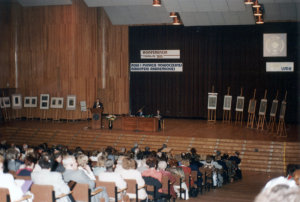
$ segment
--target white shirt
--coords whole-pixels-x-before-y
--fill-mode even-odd
[[[124,170],[122,166],[123,165],[117,164],[115,170],[116,173],[121,174],[121,171]]]
[[[11,201],[15,201],[21,199],[23,196],[23,192],[21,188],[22,187],[18,187],[14,180],[13,176],[11,174],[7,173],[3,173],[3,171],[0,171],[0,187],[3,188],[7,188],[9,189],[10,197]]]
[[[88,171],[81,167],[78,167],[78,170],[83,170],[86,175],[92,180],[96,180],[95,176],[93,172],[88,173]]]
[[[127,187],[127,184],[121,176],[121,175],[115,172],[110,172],[104,171],[106,172],[101,172],[99,175],[99,181],[110,182],[115,182],[117,187],[119,188],[117,189],[123,189]]]

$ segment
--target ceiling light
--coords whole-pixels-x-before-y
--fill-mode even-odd
[[[253,0],[245,0],[245,4],[253,4]]]
[[[174,17],[172,18],[176,17],[177,17],[177,16],[175,12],[170,12],[170,17]]]
[[[254,16],[258,16],[262,15],[262,12],[259,7],[255,7],[254,10]]]
[[[153,0],[153,6],[157,6],[155,7],[161,6],[161,0]]]
[[[262,6],[258,4],[258,0],[255,0],[254,5],[251,7],[255,8],[260,7]]]
[[[264,24],[263,18],[262,15],[254,17],[256,18],[256,24]]]
[[[180,25],[180,17],[178,16],[176,17],[174,17],[173,20],[173,25]]]

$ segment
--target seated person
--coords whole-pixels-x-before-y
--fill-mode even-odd
[[[120,173],[123,179],[132,179],[136,180],[138,187],[141,187],[145,185],[145,182],[140,172],[136,170],[136,163],[134,159],[130,158],[124,158],[122,164],[123,169]],[[147,194],[144,188],[142,188],[138,190],[138,197],[140,200],[144,200],[147,198]],[[126,194],[131,198],[136,198],[136,194],[128,193]]]
[[[134,143],[133,147],[134,146],[135,147],[131,148],[130,152],[131,150],[131,154],[132,152],[133,154],[138,147],[138,143]]]
[[[53,163],[49,154],[43,154],[40,160],[39,159],[39,164],[41,168],[41,171],[32,172],[31,175],[32,180],[34,184],[41,185],[52,185],[54,189],[56,197],[62,194],[69,194],[70,192],[69,186],[64,182],[62,178],[62,174],[58,172],[49,172],[51,171],[52,163]],[[69,200],[69,196],[65,196],[55,201],[67,201]]]
[[[96,180],[95,176],[90,167],[88,164],[88,157],[86,155],[82,154],[78,156],[77,159],[78,166],[78,170],[80,170],[84,171],[85,174],[92,180]]]
[[[176,198],[177,197],[174,189],[173,184],[176,180],[174,176],[168,171],[166,171],[167,165],[168,164],[164,161],[159,161],[158,166],[159,172],[161,172],[163,176],[167,176],[170,181],[172,184],[170,186],[170,193],[173,198]],[[162,189],[163,193],[167,193],[169,191],[166,189]]]
[[[19,170],[19,168],[23,163],[19,160],[17,159],[18,153],[13,146],[12,148],[8,149],[6,153],[6,158],[8,167],[7,167],[9,171],[15,171],[15,172]]]
[[[106,158],[105,156],[99,156],[98,159],[96,166],[96,167],[93,168],[93,172],[95,176],[97,176],[102,172],[106,171],[105,163],[107,159]]]
[[[145,115],[142,110],[143,109],[139,109],[136,115],[136,116],[140,116],[141,117]]]
[[[23,192],[21,188],[22,187],[17,186],[17,185],[14,180],[14,178],[11,174],[7,173],[3,173],[4,164],[4,160],[3,156],[0,155],[0,188],[5,188],[9,189],[10,197],[10,201],[15,201],[20,200],[23,196]]]
[[[16,175],[21,176],[31,176],[31,172],[32,172],[37,161],[37,159],[35,157],[34,153],[30,153],[25,156],[25,164],[24,162],[25,168],[21,169],[19,169],[16,173]]]
[[[199,171],[200,170],[198,169],[204,165],[200,163],[198,158],[194,159],[196,158],[192,158],[190,164],[190,166],[188,167],[190,167],[192,171],[197,171],[197,175],[201,177],[197,179],[197,182],[198,186],[201,186],[203,182],[203,177],[202,179],[203,174]]]
[[[157,165],[157,161],[155,157],[151,157],[146,160],[146,164],[148,165],[149,169],[143,172],[142,173],[142,177],[152,177],[156,179],[160,182],[162,182],[162,173],[156,170]],[[160,192],[162,191],[161,189]]]
[[[117,160],[117,164],[115,170],[116,173],[120,173],[123,169],[122,165],[123,161],[123,159],[126,157],[122,155],[123,156],[119,156]]]
[[[105,202],[109,202],[109,198],[107,194],[106,189],[105,187],[99,187],[95,188],[95,182],[88,177],[84,172],[83,170],[78,170],[78,166],[74,156],[69,155],[71,156],[66,156],[63,160],[63,164],[65,168],[65,172],[63,174],[64,181],[67,183],[70,181],[74,181],[78,183],[81,183],[88,184],[92,192],[98,189],[103,189],[103,191],[93,196],[92,197],[92,202],[99,202],[100,198],[104,198],[105,200]]]
[[[164,143],[162,146],[162,148],[158,149],[158,152],[160,152],[165,148],[167,148],[167,144]]]
[[[62,172],[66,171],[65,170],[65,169],[62,164],[62,156],[60,151],[58,151],[53,154],[54,161],[51,171]]]
[[[228,160],[234,161],[236,162],[236,166],[235,170],[236,176],[239,180],[240,179],[242,178],[242,174],[238,167],[239,166],[237,165],[241,163],[241,159],[239,158],[239,154],[241,154],[237,151],[236,151],[234,156],[231,156]]]
[[[150,149],[147,145],[145,148],[144,154],[145,156],[149,156],[151,154]]]
[[[113,171],[114,163],[111,159],[107,159],[105,163],[106,171],[100,173],[98,179],[99,181],[108,182],[115,182],[115,184],[118,189],[118,190],[123,189],[127,187],[127,184],[121,176],[121,175]],[[124,192],[120,194],[119,192],[118,196],[118,200],[121,200],[123,196],[124,196],[126,192],[124,190]],[[114,201],[114,198],[113,199]]]
[[[300,186],[300,170],[296,170],[293,174],[293,178],[296,184],[296,185]]]
[[[190,160],[186,158],[181,161],[181,166],[178,167],[181,167],[183,169],[184,173],[188,173],[190,177],[191,175],[191,168],[189,167],[190,165]],[[194,182],[192,178],[191,181],[191,186],[193,186]],[[188,188],[189,186],[189,182],[187,179],[186,184]]]

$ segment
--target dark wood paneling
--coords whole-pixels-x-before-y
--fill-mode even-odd
[[[158,107],[166,117],[172,117],[207,118],[207,93],[211,92],[213,84],[218,95],[217,117],[221,120],[223,112],[223,100],[229,86],[230,93],[233,97],[232,110],[232,116],[235,117],[236,96],[240,95],[241,86],[245,97],[245,109],[244,117],[247,117],[248,102],[253,96],[254,89],[256,89],[256,98],[259,104],[264,95],[264,91],[268,90],[267,98],[268,102],[267,115],[269,114],[272,102],[275,98],[277,90],[280,90],[279,95],[280,104],[284,97],[284,92],[288,90],[286,120],[290,122],[299,122],[299,87],[299,32],[300,23],[267,23],[261,26],[254,25],[248,26],[225,26],[203,27],[165,26],[157,26],[129,27],[129,63],[162,62],[183,62],[183,72],[179,73],[130,73],[130,106],[132,115],[141,107],[146,104],[149,106],[145,109],[146,114],[154,114]],[[287,57],[263,58],[263,33],[287,33]],[[182,58],[173,60],[166,59],[162,60],[146,59],[140,59],[140,50],[156,50],[159,49],[180,49]],[[266,62],[294,62],[295,69],[294,73],[266,73]]]

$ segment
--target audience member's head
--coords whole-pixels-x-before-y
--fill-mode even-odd
[[[226,160],[229,158],[229,155],[226,153],[223,154],[223,159]]]
[[[6,153],[6,160],[13,160],[17,158],[17,154],[18,154],[16,150],[13,148],[11,148],[7,150]]]
[[[195,148],[193,148],[190,150],[193,155],[197,153],[195,152],[197,152]]]
[[[162,146],[162,148],[167,148],[167,144],[165,142]]]
[[[177,154],[174,156],[174,157],[177,162],[180,162],[182,159],[181,155]]]
[[[170,167],[176,168],[178,165],[178,161],[174,159],[171,159],[169,162]]]
[[[125,147],[121,147],[120,149],[120,153],[124,154],[126,152],[126,148]]]
[[[287,174],[291,176],[293,176],[293,172],[294,173],[298,168],[299,170],[298,165],[294,164],[288,164],[287,167]]]
[[[149,168],[156,168],[157,164],[157,159],[155,157],[151,157],[146,160],[146,164],[147,164]]]
[[[147,152],[151,149],[147,146],[145,148],[146,153]]]
[[[239,157],[240,153],[237,151],[235,151],[235,156]]]
[[[91,154],[91,155],[96,157],[98,155],[99,151],[97,150],[93,150]]]
[[[136,156],[137,158],[137,160],[142,160],[144,156],[144,153],[140,151],[139,150],[139,154],[138,152]]]
[[[161,170],[165,170],[167,167],[167,163],[164,161],[159,161],[158,165],[158,169]]]
[[[59,163],[63,162],[62,161],[62,156],[60,151],[57,152],[56,151],[53,155],[56,162],[57,161]]]
[[[293,174],[293,179],[294,179],[296,184],[299,186],[300,186],[300,170],[296,170]]]
[[[99,156],[98,158],[97,165],[95,166],[100,167],[105,167],[105,161],[108,159],[104,156]]]
[[[113,160],[109,159],[105,161],[105,166],[107,171],[113,171],[113,168],[114,164]]]
[[[29,167],[29,168],[33,169],[35,164],[36,164],[37,160],[34,153],[29,153],[25,156],[25,160],[24,163],[25,167]]]
[[[210,164],[212,160],[210,156],[208,154],[206,157],[206,163],[209,164]]]
[[[77,157],[77,162],[79,167],[83,167],[84,168],[88,163],[88,157],[86,155],[82,154]]]
[[[123,169],[128,170],[132,169],[136,169],[136,161],[134,159],[130,158],[124,158],[122,164]]]
[[[181,165],[183,165],[187,167],[191,166],[190,165],[190,163],[189,159],[184,159],[181,161]]]
[[[76,170],[78,169],[78,165],[74,156],[70,155],[66,156],[65,156],[63,160],[63,166],[66,168],[64,169],[71,170]]]
[[[42,169],[51,169],[52,165],[53,165],[53,161],[51,160],[51,156],[48,154],[44,154],[40,157],[42,158],[40,159],[38,164],[39,164]]]
[[[216,153],[216,156],[221,156],[221,151],[218,150]]]
[[[133,147],[134,145],[134,148],[136,148],[138,147],[138,143],[134,143]]]
[[[120,165],[122,165],[123,159],[126,157],[124,156],[119,156],[117,160],[117,164]]]
[[[83,153],[83,149],[82,151],[81,147],[76,147],[75,149],[75,153],[76,153],[80,152]]]

